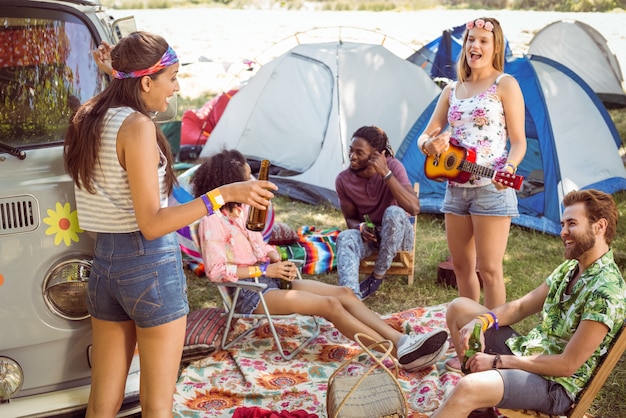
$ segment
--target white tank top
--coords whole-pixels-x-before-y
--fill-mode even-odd
[[[476,163],[480,165],[495,169],[501,169],[506,162],[508,154],[506,149],[508,134],[503,106],[497,94],[497,86],[501,79],[509,74],[501,74],[487,90],[472,97],[460,100],[456,96],[457,81],[453,83],[450,90],[449,101],[448,120],[451,127],[451,136],[457,140],[461,145],[474,149],[476,153]],[[467,183],[451,183],[460,187],[470,187],[483,186],[491,183],[491,178],[479,177],[473,175]]]
[[[125,233],[139,230],[135,214],[126,171],[119,163],[116,148],[117,134],[124,120],[135,111],[130,107],[110,108],[104,119],[99,154],[92,180],[96,193],[92,194],[75,186],[75,194],[78,219],[80,228],[88,231],[110,233]],[[161,206],[165,206],[167,201],[165,184],[166,160],[163,154],[159,150],[161,157],[158,172],[161,196]]]

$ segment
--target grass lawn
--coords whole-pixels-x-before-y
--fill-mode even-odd
[[[402,311],[413,307],[434,305],[452,300],[457,294],[456,289],[440,285],[437,281],[437,265],[448,256],[442,215],[420,214],[417,219],[418,236],[416,248],[416,260],[415,283],[408,287],[405,278],[391,277],[383,284],[376,294],[366,300],[367,306],[381,314]],[[504,266],[508,301],[521,296],[541,283],[550,272],[563,261],[563,247],[560,238],[513,225],[511,231]],[[346,228],[341,212],[334,208],[309,205],[279,196],[273,200],[277,221],[286,223],[295,228],[304,225],[312,225],[319,229],[330,227]],[[622,358],[597,398],[590,412],[597,417],[626,417],[626,406],[623,401],[626,391],[626,363]],[[221,305],[219,295],[206,279],[189,274],[188,279],[190,303],[192,309]],[[622,272],[626,272],[626,191],[614,195],[619,207],[621,219],[616,239],[612,246]],[[337,280],[336,272],[309,278],[335,284]],[[535,324],[535,318],[530,318],[515,328],[523,333]]]

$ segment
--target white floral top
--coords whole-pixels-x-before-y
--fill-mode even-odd
[[[451,127],[451,137],[455,139],[464,147],[474,149],[476,153],[476,164],[499,170],[506,164],[508,152],[506,148],[508,136],[502,103],[497,94],[497,85],[501,78],[508,74],[501,74],[487,90],[475,96],[465,99],[457,99],[456,94],[457,81],[453,83],[450,92],[449,100],[448,121]],[[472,176],[468,182],[462,184],[453,182],[453,185],[463,187],[474,187],[487,185],[491,182],[491,178],[483,178]]]

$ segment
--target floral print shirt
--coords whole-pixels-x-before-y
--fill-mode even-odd
[[[564,377],[544,376],[562,385],[573,399],[587,383],[601,358],[607,351],[616,334],[621,329],[626,313],[626,286],[619,269],[614,260],[611,249],[584,271],[574,286],[569,296],[565,294],[569,281],[574,275],[578,264],[578,260],[567,260],[562,264],[545,280],[550,289],[542,310],[542,322],[525,336],[512,337],[507,340],[507,344],[514,354],[521,356],[543,354],[552,355],[562,353],[575,332],[580,322],[584,320],[598,321],[610,328],[603,341],[593,354],[572,376]]]
[[[205,263],[205,273],[211,282],[233,282],[238,280],[235,270],[236,266],[252,266],[269,260],[268,253],[277,249],[275,247],[264,242],[262,233],[248,230],[245,225],[249,209],[248,205],[243,205],[239,215],[235,218],[230,218],[224,211],[220,211],[210,216],[206,216],[201,219],[199,227],[199,237],[201,244],[202,256]]]
[[[507,74],[502,74],[487,90],[473,97],[462,99],[456,98],[456,90],[458,82],[454,82],[450,90],[449,100],[448,121],[451,128],[451,136],[463,146],[475,150],[476,154],[476,164],[495,169],[501,169],[506,162],[508,153],[506,149],[508,136],[503,107],[497,92],[497,85],[502,76]],[[491,183],[491,178],[472,176],[467,183],[458,183],[452,182],[453,185],[461,187],[474,187],[483,186]]]

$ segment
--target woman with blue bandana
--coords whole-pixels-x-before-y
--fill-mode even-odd
[[[167,207],[166,202],[176,180],[171,164],[173,157],[166,138],[151,118],[152,113],[165,111],[170,100],[179,88],[177,78],[179,63],[175,52],[161,36],[136,31],[124,38],[113,48],[104,43],[93,53],[98,66],[113,77],[107,88],[100,94],[81,105],[71,122],[65,141],[65,167],[74,181],[79,224],[82,229],[96,234],[96,240],[87,301],[93,330],[91,390],[86,417],[114,417],[121,406],[130,362],[137,346],[141,362],[140,400],[143,417],[171,417],[173,397],[184,340],[188,308],[186,282],[182,266],[181,254],[175,231],[219,209],[226,202],[244,202],[260,209],[266,208],[277,186],[268,181],[248,181],[221,186],[183,205]]]

